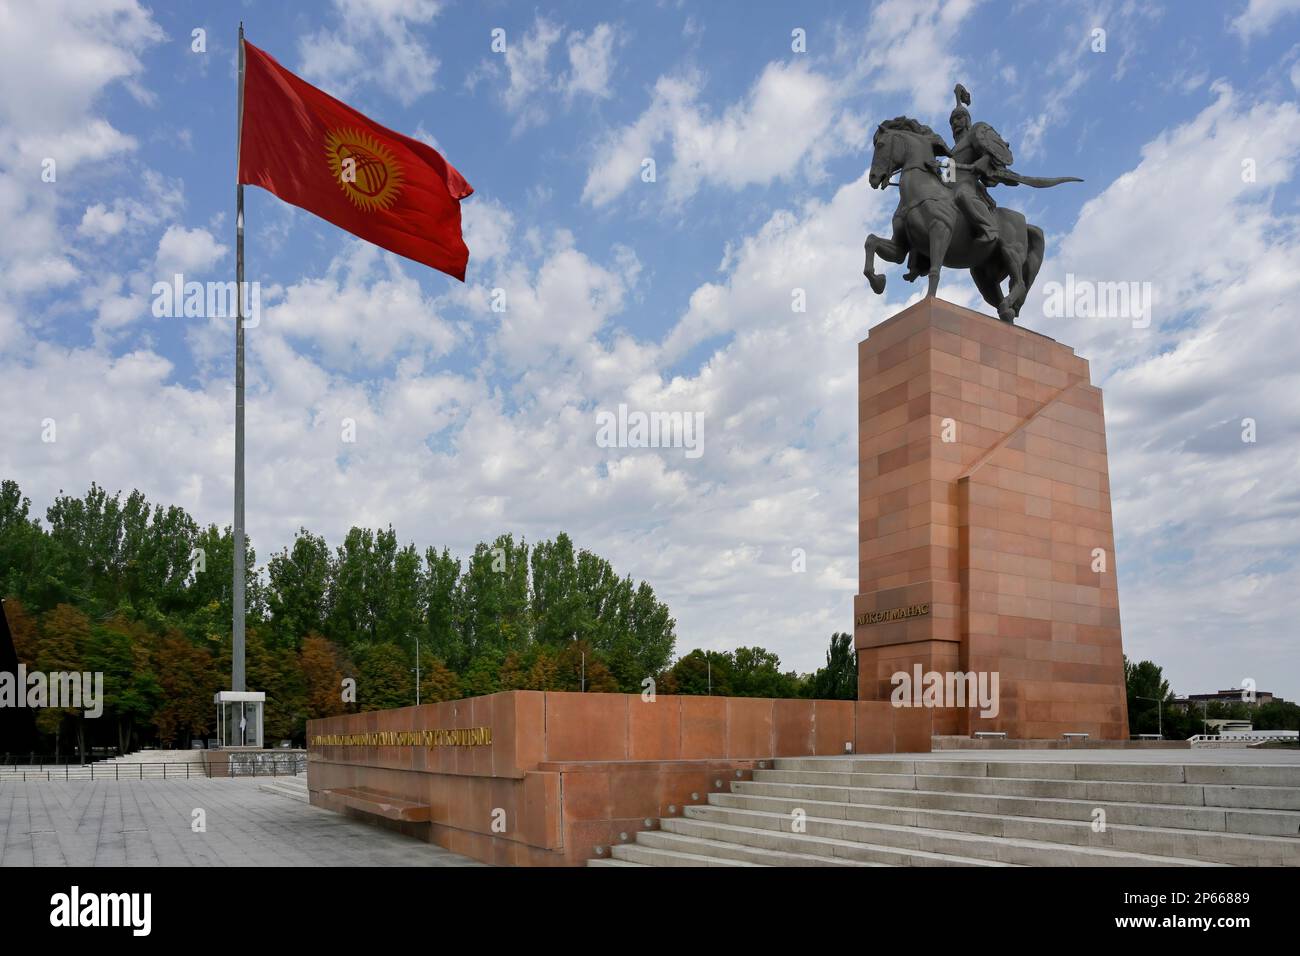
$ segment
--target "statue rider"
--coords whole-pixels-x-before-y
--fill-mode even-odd
[[[992,210],[995,205],[982,181],[993,174],[997,159],[991,156],[986,147],[987,139],[979,134],[979,130],[972,129],[971,116],[965,105],[970,103],[970,95],[959,83],[955,89],[957,104],[950,114],[950,124],[953,136],[953,146],[950,153],[951,177],[953,184],[953,197],[959,209],[973,226],[975,241],[997,241],[997,222]]]

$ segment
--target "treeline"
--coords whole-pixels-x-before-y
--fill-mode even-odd
[[[1130,730],[1131,735],[1163,733],[1165,739],[1184,740],[1195,735],[1215,731],[1207,727],[1206,721],[1222,719],[1249,720],[1255,730],[1300,730],[1300,705],[1289,701],[1275,700],[1264,703],[1210,701],[1202,705],[1194,702],[1185,707],[1176,703],[1176,697],[1160,666],[1150,661],[1133,662],[1125,658],[1124,662]]]
[[[777,656],[761,648],[689,654],[672,664],[676,622],[649,584],[618,575],[607,560],[575,546],[565,533],[530,546],[508,534],[478,545],[464,561],[444,550],[400,545],[393,528],[352,529],[336,549],[306,529],[259,569],[251,542],[246,542],[247,687],[267,692],[265,739],[302,741],[308,718],[414,704],[418,655],[420,700],[431,702],[515,689],[642,692],[653,679],[656,692],[748,696],[854,696],[857,669],[847,634],[833,637],[827,668],[806,676],[781,671]],[[106,676],[104,717],[88,721],[75,712],[41,711],[37,725],[54,751],[94,744],[128,750],[146,743],[177,747],[214,734],[213,694],[229,684],[233,546],[230,528],[200,527],[183,508],[151,505],[140,492],[110,495],[96,484],[81,498],[59,494],[40,522],[14,481],[0,482],[0,585],[19,658],[37,671],[100,671]],[[346,693],[345,678],[355,680],[355,699]]]

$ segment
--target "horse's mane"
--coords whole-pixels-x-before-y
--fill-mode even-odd
[[[928,126],[913,118],[906,116],[899,116],[895,118],[883,121],[878,127],[877,134],[888,131],[905,131],[921,136],[930,140],[936,151],[945,154],[949,151],[946,143],[941,136]]]

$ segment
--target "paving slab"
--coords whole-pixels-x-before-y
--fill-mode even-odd
[[[0,866],[483,866],[479,862],[432,845],[261,789],[262,777],[183,780],[0,781]],[[195,832],[192,826],[198,808],[204,811],[205,832]]]

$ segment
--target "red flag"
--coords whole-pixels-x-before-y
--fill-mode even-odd
[[[244,40],[246,59],[237,182],[258,186],[374,244],[464,280],[469,252],[462,238],[460,201],[474,191],[458,171],[429,145],[383,127],[291,73],[263,51]]]

